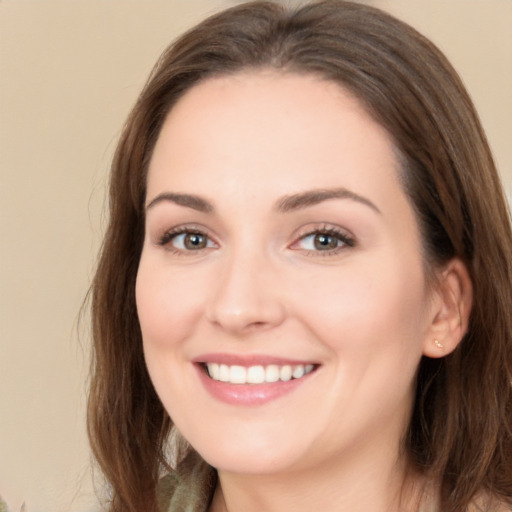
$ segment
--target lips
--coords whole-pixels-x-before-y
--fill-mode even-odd
[[[198,357],[193,361],[197,369],[201,381],[208,392],[216,399],[229,404],[245,406],[261,405],[293,392],[302,386],[316,371],[320,365],[312,361],[302,361],[264,356],[245,356],[222,354],[211,354]]]

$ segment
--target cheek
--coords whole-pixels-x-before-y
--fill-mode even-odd
[[[187,273],[166,268],[149,258],[145,258],[143,253],[139,267],[136,284],[136,298],[137,310],[143,338],[145,350],[149,347],[161,350],[170,348],[180,340],[186,338],[194,327],[200,310],[201,295],[197,293],[197,283],[191,282],[190,277]]]
[[[312,278],[301,282],[302,293],[295,289],[289,296],[302,298],[296,302],[296,307],[314,333],[334,350],[358,353],[370,351],[387,350],[399,351],[404,349],[419,350],[425,331],[427,317],[426,313],[425,286],[421,262],[414,264],[391,257],[382,256],[374,260],[360,260],[357,265],[348,265],[324,276],[317,275]]]
[[[143,253],[138,271],[136,285],[136,300],[138,316],[142,334],[144,356],[146,365],[155,390],[167,411],[174,417],[174,412],[185,410],[188,399],[186,395],[188,374],[184,370],[183,340],[187,339],[197,324],[198,301],[200,296],[193,291],[198,288],[183,278],[181,273],[174,272],[165,266],[160,265],[150,257],[145,257]]]

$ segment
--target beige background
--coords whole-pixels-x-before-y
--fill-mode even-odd
[[[82,329],[79,342],[77,334],[78,313],[90,279],[104,220],[102,213],[107,170],[120,127],[157,56],[173,37],[210,11],[239,2],[186,0],[148,1],[54,1],[0,0],[0,366],[0,493],[16,512],[25,500],[30,512],[88,511],[98,509],[92,490],[84,422],[84,405],[88,339],[87,329]],[[413,24],[431,38],[447,53],[464,79],[479,110],[510,197],[512,193],[512,146],[511,140],[512,97],[512,0],[392,0],[374,2]]]

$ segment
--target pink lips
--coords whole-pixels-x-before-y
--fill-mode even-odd
[[[256,384],[235,384],[212,379],[208,374],[205,367],[205,363],[216,363],[230,366],[235,365],[246,367],[276,365],[280,366],[289,365],[315,365],[315,370],[318,365],[313,362],[296,360],[259,355],[255,356],[244,356],[228,354],[205,354],[193,359],[200,379],[207,391],[216,399],[231,405],[250,406],[262,405],[277,399],[295,390],[308,380],[314,371],[300,378],[292,379],[287,381],[267,382]]]
[[[281,366],[283,365],[316,364],[315,362],[304,361],[265,355],[243,355],[227,354],[212,353],[201,355],[193,359],[193,363],[204,363],[209,362],[230,365],[238,365],[247,367],[255,365],[261,365],[265,366],[273,364]]]

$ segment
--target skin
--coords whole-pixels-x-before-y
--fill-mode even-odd
[[[415,375],[421,356],[441,357],[455,348],[465,330],[465,318],[470,306],[470,286],[463,265],[455,260],[439,273],[439,287],[427,284],[420,237],[413,210],[398,181],[399,169],[390,135],[370,117],[356,99],[337,85],[312,76],[256,71],[207,80],[191,89],[172,109],[162,129],[150,163],[147,185],[146,235],[138,274],[136,294],[146,362],[156,390],[178,429],[206,461],[218,469],[219,483],[211,511],[333,510],[395,511],[407,466],[399,447],[411,412]],[[213,398],[198,377],[196,358],[211,353],[289,358],[314,362],[318,367],[298,388],[274,400],[258,405],[232,405]],[[318,190],[350,191],[333,198],[283,209],[283,199]],[[164,194],[187,194],[208,202],[208,209],[197,202],[170,199]],[[185,244],[191,231],[204,234],[202,249]],[[327,229],[332,248],[325,251],[313,241]]]

